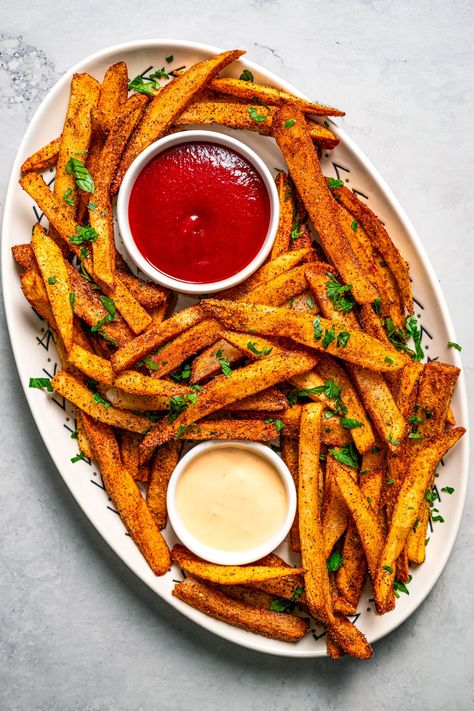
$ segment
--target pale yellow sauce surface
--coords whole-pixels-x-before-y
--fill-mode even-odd
[[[288,503],[286,490],[277,469],[268,461],[256,452],[235,447],[219,447],[204,452],[191,461],[179,479],[176,489],[176,507],[186,527],[195,538],[205,545],[225,551],[242,551],[251,549],[267,541],[282,525],[286,516]]]

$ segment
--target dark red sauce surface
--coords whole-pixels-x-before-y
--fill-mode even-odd
[[[129,204],[129,223],[134,240],[142,255],[156,268],[167,275],[184,281],[204,284],[228,278],[247,266],[258,253],[266,237],[270,216],[270,200],[262,178],[248,161],[232,149],[213,143],[197,142],[178,145],[159,154],[147,164],[137,178],[131,192]]]

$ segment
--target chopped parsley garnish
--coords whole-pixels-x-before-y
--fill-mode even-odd
[[[342,187],[344,186],[344,182],[342,180],[338,179],[330,178],[326,178],[328,188],[332,190],[336,188]]]
[[[91,326],[91,333],[101,333],[102,326],[109,323],[113,321],[114,319],[111,314],[107,313],[104,317],[97,322],[92,328]]]
[[[70,437],[73,439],[77,439],[79,431],[77,430],[79,429],[74,429],[76,430],[72,431]]]
[[[83,247],[80,251],[80,255],[79,255],[81,259],[85,259],[89,258],[89,255],[87,247]],[[85,272],[84,266],[81,263],[81,273],[86,279],[90,281],[91,280],[89,275]]]
[[[68,188],[65,192],[63,196],[63,200],[70,206],[74,206],[74,197],[72,188]]]
[[[360,469],[359,458],[358,453],[353,444],[350,444],[338,449],[329,449],[329,451],[337,461],[341,463],[356,469]]]
[[[388,338],[397,350],[406,352],[411,356],[414,361],[421,361],[424,355],[421,345],[422,334],[415,316],[407,316],[405,323],[405,333],[400,327],[396,327],[392,320],[388,316],[385,320],[385,328]],[[415,351],[408,347],[407,342],[410,337],[412,337],[415,345]]]
[[[382,568],[391,574],[393,573],[393,569],[389,566],[382,566]]]
[[[423,435],[421,433],[414,431],[413,431],[408,434],[408,438],[411,439],[422,439]]]
[[[72,310],[74,311],[75,303],[76,299],[76,295],[75,291],[73,291],[69,293],[69,298]]]
[[[377,298],[372,302],[372,306],[373,310],[376,314],[380,314],[381,304],[382,304],[382,300],[381,298]]]
[[[428,490],[425,494],[425,499],[432,505],[434,502],[438,498],[436,493],[433,491]]]
[[[164,79],[166,80],[170,78],[169,74],[165,71],[164,66],[160,69],[156,70],[147,77],[151,80],[155,81],[160,79]]]
[[[431,419],[433,416],[433,412],[427,408],[426,407],[422,407],[423,411],[427,420]]]
[[[310,309],[314,309],[315,306],[313,298],[310,296],[309,295],[306,299],[306,303]]]
[[[217,352],[216,350],[216,357],[218,358],[221,368],[223,374],[227,377],[229,377],[232,373],[230,362],[228,359],[223,356],[222,350],[218,350]]]
[[[171,375],[171,378],[176,382],[180,382],[184,380],[186,381],[189,380],[191,373],[191,363],[185,363],[181,371],[179,371]]]
[[[334,551],[330,556],[326,563],[327,570],[330,572],[336,572],[341,566],[343,562],[343,557],[340,552]]]
[[[85,242],[95,242],[98,237],[98,233],[95,229],[91,227],[87,227],[76,225],[76,235],[70,236],[69,241],[73,244],[77,245],[81,245]]]
[[[340,395],[341,389],[332,379],[328,379],[323,385],[305,389],[294,389],[288,393],[288,399],[291,404],[295,404],[299,397],[306,397],[310,394],[324,394],[329,399],[334,400],[334,407],[337,413],[340,414],[345,415],[347,411],[347,408],[344,404]]]
[[[335,329],[333,325],[330,329],[325,329],[325,334],[322,340],[322,344],[323,348],[327,348],[335,339],[336,338]]]
[[[94,211],[98,209],[98,205],[97,204],[93,202],[89,202],[88,207],[89,210]]]
[[[140,367],[141,366],[146,366],[151,370],[156,371],[159,369],[159,365],[152,359],[152,355],[144,358],[136,363],[136,366]]]
[[[406,585],[401,581],[395,580],[393,583],[393,587],[395,596],[399,599],[399,593],[402,592],[408,595],[409,595],[409,591]],[[411,582],[412,576],[410,575],[407,582]]]
[[[70,462],[75,463],[81,460],[85,460],[85,456],[83,452],[80,452],[80,453],[72,458],[71,458]]]
[[[110,297],[103,295],[99,297],[102,304],[108,313],[114,318],[115,316],[116,311],[116,307],[114,302]]]
[[[400,442],[397,438],[395,441],[392,437],[392,435],[389,435],[387,439],[388,442],[394,446],[399,446]]]
[[[66,172],[73,175],[77,187],[88,193],[94,193],[95,188],[93,179],[88,170],[80,160],[71,157],[66,166]]]
[[[438,512],[436,516],[431,515],[431,518],[432,522],[437,522],[442,523],[444,522],[444,518]],[[437,509],[434,510],[437,511]]]
[[[57,282],[57,280],[55,276],[48,278],[48,284],[53,285]]]
[[[446,492],[444,493],[452,494],[455,490],[454,488],[449,486],[446,486],[441,489],[441,492]]]
[[[292,613],[299,599],[304,591],[304,587],[297,587],[294,591],[291,599],[282,598],[272,601],[269,607],[269,610],[277,612]]]
[[[166,62],[169,63],[173,62],[174,56],[175,55],[170,55],[166,57],[165,58]]]
[[[448,347],[453,348],[454,348],[459,351],[462,351],[462,346],[461,346],[457,343],[456,342],[448,341]]]
[[[338,334],[337,339],[337,346],[345,347],[350,337],[350,333],[342,331]]]
[[[384,361],[389,364],[393,364],[393,359],[387,356],[387,357],[384,358]]]
[[[355,301],[351,292],[352,286],[341,284],[334,275],[328,272],[327,275],[331,281],[326,282],[327,297],[332,301],[336,311],[349,312],[355,307]]]
[[[97,404],[101,404],[106,409],[110,408],[110,404],[108,401],[104,400],[100,393],[99,392],[95,392],[94,394],[93,392],[93,401]]]
[[[357,220],[354,219],[351,224],[351,229],[355,232],[357,232],[358,227],[358,223]]]
[[[386,482],[387,486],[388,484],[389,486],[394,484],[395,482],[395,480],[393,479],[387,479]]]
[[[29,378],[29,388],[45,389],[49,392],[53,392],[53,388],[49,378],[38,377],[40,378]]]
[[[261,123],[266,120],[267,116],[263,116],[259,114],[257,108],[253,106],[249,106],[251,107],[248,107],[248,112],[250,116],[255,122],[260,123]]]
[[[244,69],[241,74],[239,78],[240,80],[245,81],[253,82],[254,81],[254,77],[253,73],[249,70],[248,69]]]
[[[285,426],[283,422],[281,420],[277,419],[276,420],[270,417],[264,419],[264,423],[271,424],[269,423],[274,424],[275,428],[277,432],[281,431],[284,427]]]
[[[346,429],[352,429],[360,427],[364,424],[355,419],[348,418],[342,417],[341,419],[340,417],[340,422],[343,428]]]
[[[299,238],[302,234],[300,223],[300,219],[299,217],[297,203],[295,202],[293,206],[293,210],[292,227],[290,234],[290,240],[293,241]]]
[[[296,120],[294,119],[289,119],[284,122],[285,129],[286,128],[290,128],[296,124]]]
[[[320,319],[319,318],[315,318],[313,322],[314,334],[314,340],[319,340],[322,338],[323,330],[320,323]]]
[[[255,342],[248,342],[247,344],[247,348],[254,354],[259,358],[261,358],[264,356],[268,355],[272,352],[273,348],[271,346],[270,348],[264,346],[261,351],[257,347]]]
[[[142,93],[148,95],[153,95],[153,91],[159,88],[160,84],[155,81],[145,81],[142,76],[138,75],[128,83],[128,91],[134,91],[138,93]]]
[[[197,400],[197,393],[190,393],[184,396],[179,395],[173,396],[170,400],[170,411],[168,417],[168,422],[173,423],[177,418],[190,404],[194,404]]]

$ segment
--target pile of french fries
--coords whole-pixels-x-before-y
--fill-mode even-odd
[[[296,642],[309,631],[308,614],[326,629],[329,656],[372,657],[371,645],[347,617],[355,613],[367,574],[372,582],[377,612],[392,610],[400,590],[408,592],[409,563],[423,564],[431,491],[438,462],[465,432],[455,425],[450,405],[459,369],[441,362],[423,363],[407,265],[376,215],[339,181],[323,177],[319,150],[334,147],[339,139],[313,116],[344,115],[341,111],[314,104],[271,87],[256,84],[247,69],[239,79],[218,78],[220,72],[244,53],[230,50],[169,76],[165,87],[139,77],[130,83],[141,90],[129,96],[129,76],[124,61],[109,67],[101,83],[87,74],[74,74],[62,135],[24,161],[20,183],[49,221],[49,230],[35,223],[31,243],[13,247],[25,297],[52,330],[62,365],[50,385],[75,406],[79,450],[97,461],[107,491],[135,543],[156,575],[164,575],[174,561],[188,576],[174,588],[174,596],[212,617],[274,639]],[[188,124],[219,124],[275,137],[289,170],[275,176],[280,199],[279,228],[269,260],[243,283],[173,314],[170,292],[135,276],[115,248],[112,201],[131,162],[153,141]],[[298,511],[291,532],[291,549],[302,558],[297,568],[273,554],[248,566],[219,566],[200,559],[179,544],[170,551],[161,532],[167,523],[166,488],[185,441],[216,439],[270,441],[279,438],[282,457],[293,475],[298,493]],[[55,166],[54,188],[48,187],[41,172]],[[147,488],[144,497],[136,482]],[[407,343],[413,335],[415,350]]]

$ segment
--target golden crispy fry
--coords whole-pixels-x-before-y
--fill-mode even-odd
[[[169,301],[170,293],[167,289],[151,282],[147,282],[134,275],[121,255],[116,251],[115,255],[116,263],[116,271],[121,281],[127,288],[135,298],[148,312],[163,307],[167,307]]]
[[[280,439],[281,453],[282,458],[291,473],[296,489],[298,489],[298,454],[299,444],[297,439],[282,435]],[[298,517],[298,508],[290,531],[290,538],[292,550],[297,552],[300,551],[300,543]]]
[[[207,125],[212,124],[223,125],[235,129],[242,129],[254,131],[266,136],[271,135],[272,119],[276,109],[253,104],[245,104],[216,101],[199,101],[192,104],[175,121],[175,127],[190,125]],[[327,128],[313,121],[307,121],[308,129],[311,138],[320,148],[333,149],[339,142],[338,137]],[[258,116],[266,117],[264,121],[257,121],[252,117],[254,113]]]
[[[113,193],[117,192],[126,171],[136,157],[149,145],[164,135],[173,124],[177,117],[186,109],[198,92],[202,90],[217,73],[245,52],[238,50],[234,50],[223,53],[194,65],[181,75],[174,79],[154,97],[145,110],[139,123],[133,133],[120,162],[112,188]]]
[[[355,194],[345,187],[341,187],[334,190],[334,195],[343,206],[347,208],[362,226],[371,241],[375,245],[395,277],[404,306],[409,313],[413,313],[413,300],[407,264],[392,241],[385,228],[369,207],[360,201]]]
[[[56,329],[56,324],[47,295],[45,287],[41,277],[37,271],[29,269],[22,274],[20,278],[21,283],[21,287],[25,297],[33,308],[42,318],[46,320],[52,329]]]
[[[382,614],[394,608],[393,582],[395,578],[395,570],[396,562],[406,543],[408,536],[414,525],[424,496],[430,485],[433,474],[439,461],[460,438],[466,430],[460,426],[426,442],[410,463],[397,500],[385,544],[378,565],[374,583],[375,598],[378,611]]]
[[[107,399],[116,407],[123,410],[130,410],[138,412],[169,410],[171,398],[175,396],[185,397],[188,393],[192,392],[189,388],[172,382],[162,381],[170,387],[160,395],[141,395],[128,393],[115,387],[107,389]]]
[[[163,380],[144,375],[137,371],[131,370],[123,372],[115,378],[114,386],[125,392],[137,395],[148,396],[158,396],[171,397],[178,392],[190,392],[190,389],[176,384],[167,380]]]
[[[345,502],[337,486],[336,477],[336,473],[342,468],[347,475],[354,479],[356,475],[356,471],[346,466],[335,460],[333,456],[328,454],[327,458],[324,488],[324,498],[322,510],[321,521],[324,544],[324,554],[326,559],[329,557],[336,543],[346,531],[348,523],[348,511]]]
[[[20,244],[12,247],[12,255],[16,263],[24,270],[34,269],[38,270],[38,266],[32,249],[31,244]]]
[[[424,366],[420,363],[412,361],[408,361],[406,366],[400,371],[397,386],[394,392],[395,400],[404,419],[407,420],[412,416],[414,406],[416,402],[418,390],[418,385],[423,372]]]
[[[314,315],[314,316],[318,315],[319,311],[318,307],[315,303],[311,293],[309,290],[305,290],[300,294],[294,297],[289,300],[288,304],[284,304],[286,308],[290,308],[298,312],[309,313]]]
[[[110,427],[89,417],[86,413],[82,413],[84,428],[99,464],[103,481],[106,489],[132,538],[151,568],[155,575],[163,575],[170,569],[170,555],[167,545],[155,524],[150,512],[133,479],[127,470],[121,464],[120,453],[116,439]]]
[[[165,444],[161,447],[157,449],[150,468],[150,478],[146,496],[147,505],[159,530],[165,528],[167,521],[167,509],[166,500],[168,483],[172,473],[178,462],[182,443],[174,440]]]
[[[21,166],[21,172],[24,174],[32,171],[41,172],[55,166],[58,158],[60,143],[61,145],[61,135],[41,148],[26,159]]]
[[[120,433],[120,452],[122,464],[132,477],[135,480],[139,479],[140,464],[139,461],[139,450],[138,450],[140,439],[139,434],[124,430]]]
[[[94,453],[92,449],[92,446],[86,434],[82,418],[82,411],[76,408],[75,411],[76,422],[77,436],[77,441],[79,449],[87,457],[91,459],[94,457]]]
[[[388,444],[391,450],[395,452],[402,441],[407,427],[406,422],[398,408],[388,386],[382,376],[365,368],[348,365],[349,370],[362,398],[365,407],[371,418],[373,424],[381,436]]]
[[[220,339],[204,350],[193,360],[190,379],[190,384],[196,384],[215,375],[221,371],[221,362],[216,355],[217,351],[223,354],[219,357],[226,359],[231,366],[236,363],[244,357],[242,352],[233,346],[224,339]]]
[[[77,368],[91,378],[101,383],[108,384],[112,384],[113,380],[113,372],[109,361],[99,356],[94,354],[80,346],[74,343],[71,348],[68,354],[69,363]]]
[[[206,583],[221,592],[227,597],[246,603],[252,607],[265,610],[269,610],[272,603],[279,598],[276,596],[271,594],[248,586],[232,585],[221,585]]]
[[[96,189],[96,178],[100,165],[100,155],[106,139],[106,133],[101,122],[99,121],[97,109],[93,109],[91,113],[91,122],[92,130],[88,152],[81,158],[92,177]],[[91,194],[79,189],[74,197],[75,219],[78,224],[85,224],[89,205],[94,199]]]
[[[254,395],[247,397],[228,406],[228,411],[238,410],[275,412],[280,412],[288,408],[288,400],[284,394],[274,386]]]
[[[159,325],[150,327],[147,331],[131,341],[130,343],[116,351],[111,358],[112,367],[116,373],[121,372],[163,345],[188,329],[194,326],[206,317],[199,305],[196,305],[179,312]]]
[[[287,92],[268,86],[227,77],[214,79],[210,83],[210,89],[215,92],[233,96],[250,101],[255,101],[256,97],[266,104],[278,106],[288,105],[297,107],[301,112],[311,114],[323,116],[341,116],[345,115],[343,111],[331,107],[310,102]]]
[[[110,130],[116,114],[119,112],[121,106],[127,101],[128,91],[128,72],[127,65],[123,60],[112,65],[106,70],[102,84],[100,88],[97,110],[104,130]]]
[[[203,387],[201,392],[182,404],[186,408],[172,421],[162,422],[150,431],[141,445],[141,454],[143,462],[148,459],[153,449],[174,437],[181,427],[186,427],[208,415],[242,398],[256,393],[300,373],[310,370],[314,364],[315,360],[311,355],[303,354],[282,353],[251,364],[233,372],[227,377],[223,375],[219,376]]]
[[[384,535],[376,512],[351,475],[345,467],[336,467],[334,471],[335,480],[341,494],[353,518],[366,555],[370,576],[374,579],[377,569],[377,564],[381,554],[384,543]]]
[[[32,239],[32,246],[45,287],[58,330],[67,352],[71,349],[73,341],[73,304],[71,300],[71,287],[69,282],[67,268],[61,251],[51,238],[47,236],[43,228],[37,223],[34,228]]]
[[[336,276],[335,270],[329,265],[323,262],[314,262],[306,264],[305,273],[308,284],[315,299],[318,304],[322,314],[340,325],[352,329],[356,329],[360,328],[359,324],[356,317],[352,311],[344,311],[336,309],[328,294],[328,287],[331,283],[331,278]]]
[[[270,260],[274,260],[283,254],[288,253],[290,242],[290,236],[292,229],[296,207],[293,192],[292,186],[287,174],[283,171],[279,171],[275,180],[279,198],[279,205],[280,209],[278,229],[276,235],[270,256]]]
[[[151,356],[147,361],[147,365],[152,369],[154,378],[161,378],[177,369],[185,360],[210,344],[214,343],[221,333],[222,328],[218,322],[210,319],[206,319],[177,336],[174,340],[169,343],[156,355]],[[219,352],[217,348],[215,352]]]
[[[69,190],[71,195],[76,194],[76,187],[74,175],[66,172],[66,166],[71,158],[84,162],[84,151],[88,151],[92,132],[91,117],[91,110],[96,107],[98,99],[100,86],[96,79],[89,75],[85,74],[76,74],[72,77],[69,103],[62,133],[56,167],[56,172],[54,184],[54,193],[62,202],[64,194]],[[65,210],[74,215],[74,206],[64,203]],[[70,234],[74,234],[73,230]]]
[[[135,334],[139,334],[146,330],[152,323],[152,319],[145,309],[142,308],[138,302],[120,280],[116,278],[114,289],[112,293],[113,298],[117,307],[124,319]]]
[[[227,597],[220,591],[191,578],[187,579],[176,585],[173,590],[173,595],[189,605],[214,618],[232,625],[263,636],[282,641],[295,642],[302,638],[308,630],[308,621],[295,616],[254,607],[247,603]]]
[[[296,109],[287,105],[279,109],[274,116],[272,131],[287,163],[291,177],[304,203],[325,251],[337,267],[346,284],[351,284],[354,296],[359,303],[372,303],[377,297],[377,293],[363,273],[350,244],[347,240],[341,227],[337,208],[321,170],[317,153],[310,138],[303,115]]]
[[[279,306],[303,291],[307,286],[305,274],[305,265],[301,265],[293,268],[259,287],[246,294],[245,299],[246,303],[251,303],[266,304],[274,306]]]
[[[150,421],[145,417],[135,415],[130,412],[121,410],[111,406],[104,405],[101,400],[76,378],[65,370],[63,369],[57,372],[52,381],[53,388],[77,407],[82,410],[95,419],[107,424],[129,430],[134,432],[143,433],[150,427]]]
[[[271,579],[301,574],[304,571],[300,568],[294,568],[288,565],[274,566],[261,565],[259,561],[251,565],[241,566],[227,566],[210,563],[198,557],[181,544],[176,544],[171,551],[171,560],[189,573],[210,582],[222,584],[252,584]]]
[[[184,428],[179,434],[175,435],[176,439],[196,441],[211,440],[249,440],[267,442],[272,440],[279,436],[279,431],[274,421],[268,422],[256,418],[250,419],[224,419],[202,420],[195,424]]]
[[[308,347],[331,354],[353,363],[378,371],[386,371],[397,370],[404,365],[405,360],[385,347],[382,343],[360,331],[343,331],[333,322],[323,318],[314,319],[309,315],[297,313],[287,309],[257,304],[238,303],[222,300],[207,299],[201,301],[200,305],[209,315],[223,323],[226,327],[274,337],[285,336]],[[348,333],[342,338],[346,345],[338,345],[340,333]],[[330,343],[328,334],[334,334],[334,339]],[[389,356],[390,363],[385,360]]]

